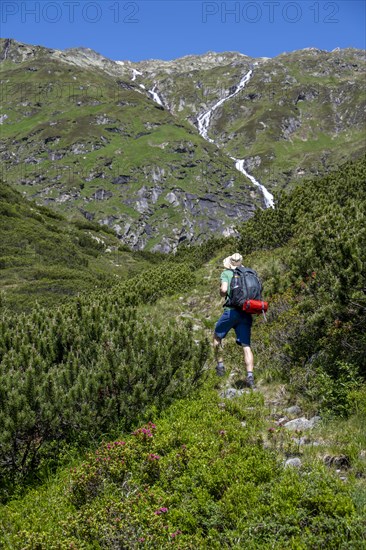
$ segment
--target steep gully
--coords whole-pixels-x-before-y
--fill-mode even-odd
[[[232,93],[216,102],[210,109],[198,116],[197,121],[197,127],[200,134],[208,142],[215,143],[208,135],[211,119],[214,112],[217,109],[227,101],[233,98],[243,90],[245,86],[249,81],[253,73],[252,67],[247,74],[243,76],[243,77]],[[233,157],[229,157],[235,162],[235,168],[249,179],[253,184],[259,188],[263,196],[266,208],[274,208],[274,197],[266,188],[266,187],[259,182],[251,175],[244,168],[245,159],[237,159]],[[163,106],[163,102],[157,92],[157,86],[155,83],[154,86],[149,92],[152,97],[152,99],[160,105]]]

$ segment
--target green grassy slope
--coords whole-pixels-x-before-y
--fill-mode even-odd
[[[40,304],[49,306],[61,303],[77,293],[93,290],[98,287],[107,287],[113,284],[120,278],[125,278],[149,263],[142,257],[124,250],[119,241],[109,229],[83,220],[71,223],[58,213],[29,201],[9,186],[0,183],[0,229],[1,233],[0,252],[1,273],[0,277],[1,311],[18,311],[31,310],[36,301]]]

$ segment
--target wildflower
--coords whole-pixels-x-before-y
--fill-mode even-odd
[[[168,508],[164,507],[161,507],[153,513],[156,515],[160,515],[164,513],[167,513],[168,512]]]
[[[174,538],[178,535],[182,533],[179,529],[175,532],[173,533],[171,533],[171,537]]]
[[[269,434],[270,433],[274,433],[275,432],[275,428],[273,427],[272,427],[268,429]]]
[[[225,430],[221,430],[220,429],[219,434],[222,436],[226,435],[226,431]]]
[[[150,453],[148,456],[148,460],[152,461],[156,461],[160,460],[161,457],[158,455],[154,453]]]
[[[150,430],[150,429],[144,427],[144,428],[137,429],[136,431],[132,432],[132,435],[136,435],[143,434],[145,436],[149,437],[153,437],[153,435]]]
[[[138,542],[144,542],[145,540],[145,538],[144,537],[140,537],[138,540]]]

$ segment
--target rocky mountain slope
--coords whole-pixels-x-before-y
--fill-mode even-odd
[[[191,56],[170,62],[147,61],[131,65],[135,73],[135,81],[150,86],[154,84],[163,102],[172,113],[197,125],[198,116],[209,109],[219,100],[233,93],[243,76],[252,68],[251,78],[244,88],[230,100],[225,102],[213,113],[208,134],[223,151],[237,158],[245,158],[245,167],[271,190],[277,190],[303,178],[324,173],[348,159],[359,155],[365,148],[365,76],[366,64],[365,51],[353,49],[335,50],[330,52],[310,48],[283,54],[272,59],[266,58],[255,59],[233,52],[218,54],[212,52],[202,56]],[[124,64],[125,72],[131,71],[130,65]]]
[[[22,46],[12,41],[2,41],[2,81],[3,87],[1,156],[4,180],[43,204],[53,205],[71,217],[83,216],[114,228],[124,242],[138,249],[147,247],[153,250],[170,251],[182,240],[201,240],[209,234],[231,234],[239,220],[246,220],[258,206],[263,206],[263,198],[250,181],[237,171],[230,160],[213,145],[206,143],[189,123],[177,119],[167,110],[152,100],[148,92],[121,77],[111,76],[100,67],[99,59],[90,67],[87,62],[75,61],[75,53],[62,55],[43,48]]]
[[[91,292],[97,288],[107,288],[119,280],[128,278],[148,265],[148,254],[139,251],[133,252],[121,245],[113,231],[104,226],[81,220],[71,223],[58,213],[49,208],[32,203],[9,186],[0,182],[0,312],[5,316],[10,312],[30,311],[36,303],[50,307],[63,303],[72,296],[81,292]]]
[[[1,132],[0,152],[4,180],[38,202],[54,206],[72,218],[84,217],[112,227],[124,242],[137,249],[172,251],[183,241],[200,241],[213,234],[233,235],[237,224],[251,216],[256,208],[268,206],[260,182],[273,193],[302,178],[327,171],[347,158],[357,157],[364,149],[364,102],[363,89],[365,62],[364,52],[350,49],[331,53],[312,49],[281,55],[274,59],[253,59],[236,52],[190,56],[172,61],[151,60],[138,63],[110,60],[87,48],[74,48],[62,51],[24,44],[4,38],[0,43],[2,102],[0,114]],[[206,113],[209,119],[205,133],[197,120]],[[242,88],[237,87],[246,74],[249,78]]]

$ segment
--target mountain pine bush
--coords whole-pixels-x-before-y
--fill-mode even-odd
[[[299,382],[298,391],[305,391],[304,377],[319,376],[319,391],[323,380],[328,376],[336,385],[339,374],[338,363],[347,364],[355,382],[361,376],[365,379],[366,319],[366,158],[354,163],[350,162],[323,178],[312,181],[286,195],[281,196],[275,209],[256,213],[253,219],[241,226],[240,246],[247,253],[257,250],[275,251],[281,262],[282,278],[287,281],[288,292],[272,296],[272,307],[268,317],[272,321],[270,342],[277,342],[276,349],[269,345],[270,350],[268,360],[277,365],[286,377],[297,378]],[[337,408],[337,391],[335,386],[331,392],[334,398],[325,400],[329,408]],[[269,285],[276,291],[279,286],[276,276],[268,271]],[[294,377],[294,370],[300,367],[303,375]]]
[[[152,405],[159,410],[175,398],[185,395],[200,379],[208,348],[207,342],[196,343],[189,325],[169,325],[166,329],[151,325],[141,306],[155,302],[160,296],[188,290],[195,281],[192,268],[184,263],[155,268],[116,286],[113,290],[79,297],[65,306],[54,309],[35,308],[32,313],[0,319],[0,459],[3,472],[13,475],[34,471],[42,457],[55,455],[64,442],[86,444],[117,425],[122,429],[129,429]]]

